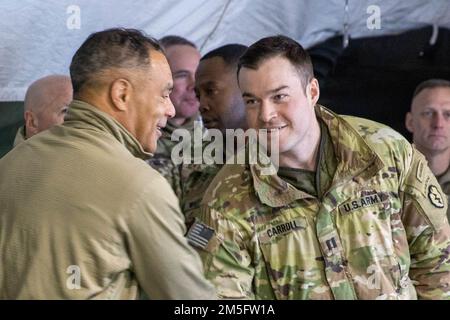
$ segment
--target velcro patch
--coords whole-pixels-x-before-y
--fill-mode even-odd
[[[191,227],[186,237],[187,237],[189,244],[190,244],[195,247],[198,248],[205,250],[207,247],[210,241],[213,237],[215,233],[214,229],[213,229],[208,226],[204,224],[199,222],[195,222]]]
[[[381,204],[387,201],[388,200],[386,196],[384,195],[379,194],[375,193],[375,194],[366,195],[359,198],[350,200],[339,206],[339,210],[341,214],[348,214],[356,210],[372,206]]]
[[[423,182],[424,170],[424,164],[423,162],[419,162],[417,167],[416,176],[416,177],[419,182]]]
[[[339,255],[342,250],[342,246],[340,242],[339,236],[335,230],[333,230],[333,231],[325,235],[321,236],[319,236],[319,240],[325,257],[330,257],[334,255]]]
[[[306,219],[302,218],[297,218],[286,222],[271,226],[270,226],[259,232],[259,238],[263,243],[268,242],[273,238],[280,236],[285,235],[293,231],[300,229],[305,229],[307,225]]]
[[[436,186],[432,185],[431,184],[428,188],[428,197],[432,205],[436,207],[437,208],[444,208],[444,201],[441,194]]]

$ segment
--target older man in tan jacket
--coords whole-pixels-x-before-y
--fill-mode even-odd
[[[208,281],[204,279],[200,259],[186,241],[184,221],[176,197],[165,179],[143,161],[153,153],[167,119],[174,116],[174,108],[169,97],[173,84],[170,68],[158,43],[135,30],[123,29],[111,29],[92,34],[78,50],[72,60],[70,69],[75,99],[71,105],[64,124],[50,129],[20,144],[0,161],[0,299],[133,299],[144,297],[155,299],[202,299],[215,297],[215,291]]]

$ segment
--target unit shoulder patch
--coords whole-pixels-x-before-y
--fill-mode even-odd
[[[436,207],[437,208],[444,208],[444,201],[440,192],[438,188],[434,185],[430,185],[428,188],[428,197],[432,205]]]

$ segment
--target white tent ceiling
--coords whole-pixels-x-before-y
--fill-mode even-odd
[[[256,0],[138,0],[131,1],[107,0],[90,1],[86,0],[28,0],[24,1],[0,0],[0,101],[22,100],[27,87],[33,81],[45,75],[55,73],[68,74],[68,67],[73,54],[90,33],[112,27],[126,27],[140,29],[157,38],[170,34],[176,34],[186,37],[197,44],[203,54],[216,47],[226,43],[240,43],[248,45],[265,35],[284,34],[294,38],[307,47],[344,32],[344,24],[348,24],[348,34],[353,38],[376,36],[396,33],[430,24],[450,28],[450,0],[280,0],[276,1]],[[380,28],[370,28],[367,23],[373,22],[374,12],[370,6],[375,6],[380,13]]]

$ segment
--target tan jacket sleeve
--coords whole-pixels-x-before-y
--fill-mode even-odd
[[[436,179],[429,168],[423,155],[413,148],[413,158],[405,179],[405,188],[402,219],[406,231],[411,261],[410,276],[415,286],[419,299],[450,299],[450,227],[446,217],[447,201]]]
[[[150,299],[216,299],[216,294],[214,288],[204,277],[200,258],[193,248],[189,244],[184,236],[185,232],[184,219],[180,211],[177,199],[167,183],[161,177],[157,177],[141,195],[137,202],[132,206],[129,221],[127,222],[129,231],[127,235],[128,248],[132,263],[132,269],[136,275],[140,286]]]

